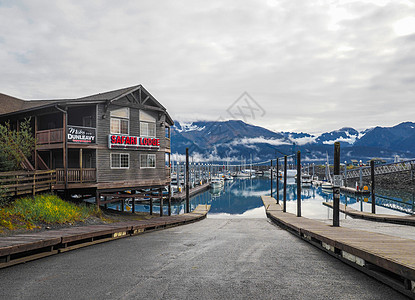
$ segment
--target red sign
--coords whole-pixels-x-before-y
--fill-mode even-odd
[[[123,135],[109,135],[108,145],[110,149],[123,149],[127,148],[140,149],[144,148],[147,149],[160,149],[160,139],[156,138],[148,137],[139,137]]]

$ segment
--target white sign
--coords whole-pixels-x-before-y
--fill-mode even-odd
[[[333,187],[341,187],[342,181],[342,175],[334,175]]]

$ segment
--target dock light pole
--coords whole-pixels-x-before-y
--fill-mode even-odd
[[[344,172],[344,186],[347,187],[347,161],[343,162],[345,163]]]
[[[301,153],[299,150],[297,153],[297,217],[301,217],[301,174]]]
[[[374,160],[372,160],[370,161],[371,173],[371,202],[372,213],[375,214],[376,212],[375,194],[375,171]]]
[[[333,226],[335,227],[339,227],[339,216],[340,194],[341,177],[340,172],[340,142],[335,142],[334,145],[334,174],[333,195]]]
[[[283,212],[286,212],[286,207],[287,189],[287,157],[285,154],[284,159],[284,178],[283,195]]]
[[[190,211],[190,206],[189,208],[190,200],[189,198],[190,194],[190,190],[189,192],[190,187],[189,180],[189,150],[190,149],[186,148],[186,172],[185,177],[186,175],[186,213],[189,213]]]
[[[277,195],[276,199],[278,205],[279,203],[279,160],[277,157],[276,166],[276,197]]]
[[[271,189],[271,197],[273,197],[273,160],[271,160],[271,169],[270,169],[271,171],[270,176],[271,174],[270,180],[271,178],[270,182],[271,181],[270,185]]]

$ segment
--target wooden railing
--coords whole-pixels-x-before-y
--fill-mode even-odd
[[[56,174],[55,170],[51,170],[41,171],[24,171],[2,172],[0,174],[0,187],[7,195],[12,196],[25,195],[29,194],[34,195],[39,192],[52,191],[56,182]]]
[[[64,138],[63,131],[62,127],[57,129],[53,129],[47,130],[37,131],[36,136],[36,140],[37,144],[45,144],[62,143]]]
[[[67,181],[69,183],[81,183],[92,182],[96,182],[96,169],[94,168],[85,168],[81,169],[77,168],[68,168]],[[57,178],[57,182],[60,183],[64,183],[65,181],[65,170],[63,169],[56,169]]]

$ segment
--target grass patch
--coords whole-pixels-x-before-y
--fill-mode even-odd
[[[36,224],[60,224],[84,221],[91,216],[100,216],[100,210],[95,206],[88,206],[84,204],[79,205],[62,200],[56,195],[45,194],[43,195],[36,195],[34,198],[28,197],[17,199],[7,207],[0,208],[0,231],[2,226],[10,230],[19,229],[32,229],[37,227]]]

